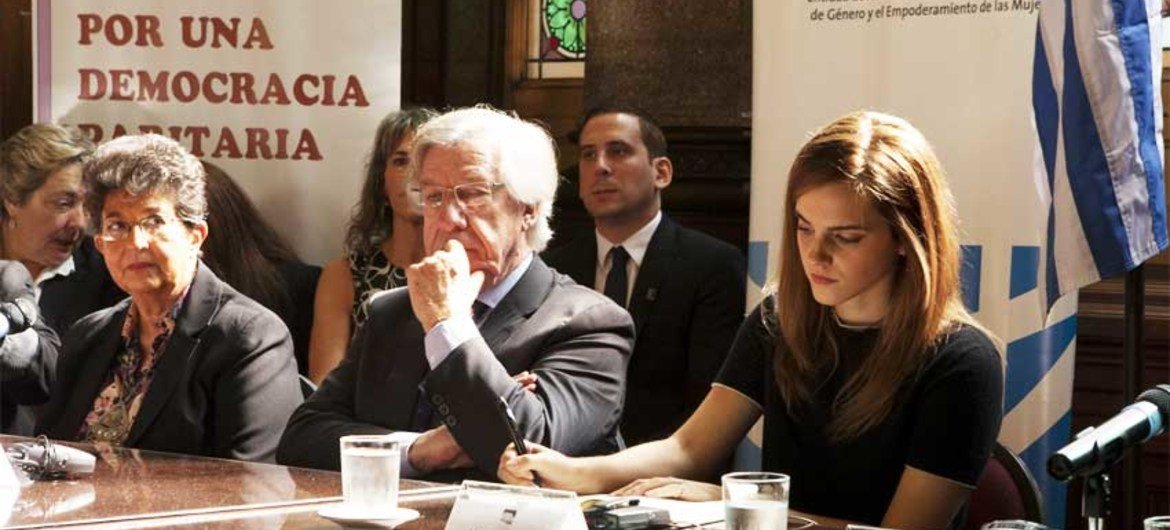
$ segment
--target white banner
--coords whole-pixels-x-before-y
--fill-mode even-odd
[[[797,150],[817,128],[857,108],[883,111],[908,119],[932,142],[944,166],[957,203],[963,238],[965,300],[979,320],[1008,344],[1008,377],[1001,442],[1024,457],[1049,496],[1063,496],[1063,490],[1045,482],[1041,461],[1067,437],[1072,378],[1075,296],[1067,296],[1056,305],[1048,322],[1044,320],[1045,305],[1036,285],[1047,212],[1034,183],[1034,168],[1039,156],[1031,109],[1031,83],[1038,0],[816,0],[784,1],[758,0],[754,3],[752,191],[749,272],[755,293],[751,306],[759,301],[759,287],[775,278],[777,244],[783,223],[782,208],[787,171]],[[1063,520],[1063,499],[1047,499],[1051,523]]]
[[[379,119],[399,105],[401,0],[347,0],[339,3],[314,0],[209,0],[193,3],[152,0],[97,2],[78,0],[37,0],[34,4],[34,121],[78,125],[100,143],[124,134],[155,132],[173,137],[199,157],[223,167],[247,191],[264,215],[306,261],[320,263],[340,254],[344,225],[360,190],[364,164]]]

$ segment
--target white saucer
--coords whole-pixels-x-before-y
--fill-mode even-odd
[[[368,513],[356,511],[342,503],[321,508],[317,513],[321,517],[339,523],[352,526],[365,526],[392,527],[414,519],[420,517],[419,512],[413,509],[399,507],[387,512]]]

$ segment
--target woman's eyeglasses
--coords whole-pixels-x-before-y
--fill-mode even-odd
[[[154,214],[134,222],[112,219],[104,222],[98,237],[107,242],[121,242],[129,239],[135,226],[151,238],[156,239],[161,236],[165,239],[168,227],[177,225],[182,222],[177,219],[165,217],[158,214]]]

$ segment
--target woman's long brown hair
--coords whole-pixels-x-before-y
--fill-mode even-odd
[[[282,263],[300,261],[294,251],[264,219],[248,196],[223,169],[203,160],[206,178],[208,236],[203,246],[203,260],[218,277],[242,293],[279,314],[291,305],[292,300],[278,268]]]
[[[346,231],[345,247],[347,252],[364,252],[376,247],[392,235],[393,211],[384,190],[384,172],[393,154],[403,139],[437,115],[435,111],[425,108],[412,108],[393,112],[384,117],[377,128],[372,149],[365,167],[365,176],[360,196],[353,209]]]
[[[933,345],[959,323],[978,326],[962,305],[959,284],[960,255],[953,203],[939,161],[921,133],[903,119],[875,112],[857,112],[845,115],[821,129],[800,150],[789,173],[777,287],[774,300],[775,314],[764,316],[777,323],[782,340],[777,340],[775,375],[779,390],[789,407],[810,400],[819,385],[823,366],[839,366],[839,352],[834,337],[832,308],[820,305],[814,300],[797,245],[795,202],[804,192],[827,183],[846,182],[859,196],[873,203],[906,253],[897,270],[888,311],[882,320],[874,348],[848,378],[834,400],[834,413],[828,427],[830,439],[840,442],[854,439],[886,418],[897,404],[904,384],[914,379],[934,353]]]

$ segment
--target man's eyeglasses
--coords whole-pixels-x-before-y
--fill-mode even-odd
[[[132,233],[133,228],[137,227],[154,240],[162,235],[165,240],[168,227],[179,225],[182,221],[172,218],[168,218],[158,214],[154,214],[134,222],[114,219],[108,220],[103,223],[98,237],[107,242],[120,242],[128,240]]]
[[[451,187],[446,187],[427,185],[411,187],[409,194],[414,202],[425,209],[438,210],[442,208],[447,201],[449,195],[453,195],[458,206],[468,210],[472,210],[486,205],[492,201],[495,191],[506,185],[502,183],[475,182],[462,184]]]

